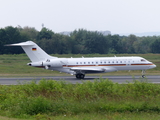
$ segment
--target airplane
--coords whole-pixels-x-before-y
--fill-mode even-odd
[[[125,70],[142,70],[142,76],[144,79],[145,75],[145,70],[154,68],[157,66],[156,65],[141,57],[116,57],[117,56],[111,57],[101,57],[83,58],[85,57],[79,58],[60,58],[53,56],[48,55],[45,51],[40,48],[37,44],[32,41],[25,41],[27,42],[23,42],[14,44],[4,45],[7,46],[21,46],[29,58],[31,62],[26,65],[42,68],[49,70],[57,71],[67,73],[73,75],[75,75],[77,79],[84,79],[85,75],[85,74],[96,73],[104,73],[116,71]]]

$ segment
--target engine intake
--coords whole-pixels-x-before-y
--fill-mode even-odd
[[[40,62],[31,62],[33,63],[28,63],[27,65],[36,67],[41,66],[42,66],[42,63]]]

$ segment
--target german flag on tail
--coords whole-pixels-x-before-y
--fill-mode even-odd
[[[38,49],[36,48],[32,48],[32,51],[36,51]]]

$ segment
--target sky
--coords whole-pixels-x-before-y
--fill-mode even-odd
[[[4,28],[8,26],[12,26],[15,27],[19,26],[23,27],[27,26],[32,27],[39,31],[42,29],[42,23],[47,28],[55,32],[72,31],[80,29],[85,29],[91,31],[104,31],[108,30],[115,34],[128,33],[132,34],[132,33],[155,32],[160,32],[160,0],[0,0],[0,28]]]

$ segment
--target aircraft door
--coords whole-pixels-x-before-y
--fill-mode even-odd
[[[129,60],[127,63],[127,66],[130,66],[131,64]]]

